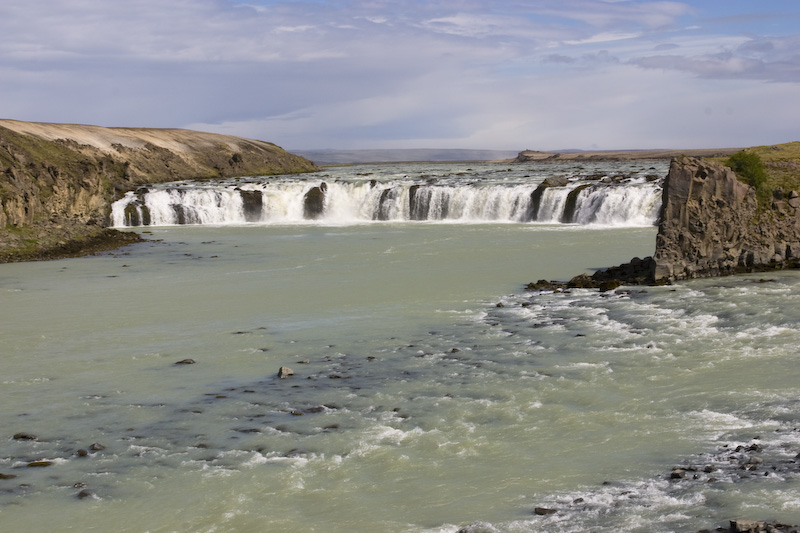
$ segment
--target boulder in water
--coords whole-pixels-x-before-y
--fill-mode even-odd
[[[238,191],[242,200],[244,216],[246,222],[257,222],[261,220],[263,205],[263,197],[261,191],[255,190],[240,190]]]
[[[312,220],[317,219],[322,215],[324,208],[325,195],[327,191],[327,184],[323,181],[319,186],[311,188],[304,196],[304,218]]]
[[[281,366],[277,374],[280,379],[284,379],[294,374],[293,370],[288,367],[284,366]]]

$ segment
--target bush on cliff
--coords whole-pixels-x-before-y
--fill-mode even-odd
[[[740,151],[730,156],[725,162],[737,175],[744,182],[754,187],[760,203],[768,201],[770,194],[768,187],[768,183],[769,177],[761,158],[757,153],[749,151]]]

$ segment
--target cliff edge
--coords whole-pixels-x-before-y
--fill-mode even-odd
[[[759,201],[755,188],[741,181],[732,169],[718,162],[686,156],[674,158],[664,182],[658,230],[653,257],[634,258],[628,263],[599,271],[591,276],[582,274],[565,283],[541,280],[526,287],[531,290],[546,290],[573,287],[612,290],[623,284],[646,285],[659,285],[687,279],[766,271],[800,267],[800,195],[797,191],[799,165],[795,156],[800,152],[800,142],[756,149],[773,156],[766,162],[771,174],[768,197]]]
[[[107,228],[111,203],[127,191],[143,184],[190,179],[297,173],[318,170],[314,164],[271,143],[224,135],[178,129],[116,128],[82,125],[35,123],[0,119],[0,262],[42,259],[75,255],[118,246],[135,238],[133,234],[116,232]]]
[[[800,260],[800,196],[796,191],[785,191],[781,188],[775,189],[768,206],[758,204],[755,188],[740,181],[731,169],[720,164],[692,158],[681,158],[672,161],[664,187],[660,221],[652,267],[652,278],[655,283],[677,280],[797,267]]]

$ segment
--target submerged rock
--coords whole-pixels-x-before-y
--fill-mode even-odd
[[[88,489],[83,489],[75,496],[79,499],[82,499],[91,498],[95,497],[95,493],[92,491]]]

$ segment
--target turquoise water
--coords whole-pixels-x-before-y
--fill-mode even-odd
[[[653,252],[654,227],[607,228],[552,224],[382,222],[350,225],[246,225],[149,228],[148,242],[103,256],[42,263],[0,265],[0,342],[2,346],[0,472],[14,478],[0,479],[0,526],[3,530],[162,531],[438,531],[693,531],[725,525],[732,518],[771,519],[800,523],[800,489],[794,457],[800,450],[797,414],[800,386],[797,364],[800,276],[795,272],[691,282],[669,287],[623,290],[603,295],[587,289],[558,294],[523,291],[528,281],[566,278]],[[698,467],[681,481],[669,480],[675,466]],[[280,366],[290,366],[295,375],[278,380]],[[21,431],[37,436],[36,440],[13,439]],[[557,511],[536,516],[536,506]],[[44,467],[27,466],[35,460],[53,463]],[[757,444],[762,451],[735,450]],[[174,364],[190,357],[196,364]]]

